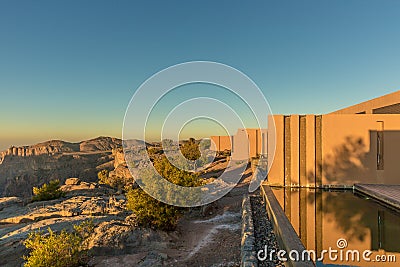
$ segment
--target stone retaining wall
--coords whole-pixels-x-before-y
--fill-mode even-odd
[[[251,207],[250,198],[247,194],[243,199],[242,206],[242,217],[241,250],[241,267],[258,267],[258,261],[256,256],[255,245],[254,226],[252,216],[252,212]]]

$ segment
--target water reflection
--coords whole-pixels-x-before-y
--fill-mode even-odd
[[[376,202],[354,194],[352,191],[340,191],[332,192],[320,190],[301,188],[273,188],[274,193],[301,240],[308,250],[315,250],[319,258],[322,250],[337,249],[337,240],[343,238],[347,240],[348,245],[344,250],[357,250],[361,252],[368,250],[372,251],[370,258],[374,260],[376,255],[395,255],[397,262],[400,262],[400,214],[380,205]],[[363,261],[362,256],[359,262],[355,261],[338,260],[332,261],[328,257],[324,257],[323,263],[318,263],[318,266],[326,264],[361,266],[400,266],[395,262],[369,262]]]

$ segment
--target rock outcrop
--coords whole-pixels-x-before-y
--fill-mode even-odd
[[[125,195],[117,195],[115,190],[106,186],[100,185],[93,183],[88,183],[74,179],[67,180],[69,184],[61,187],[66,193],[65,197],[54,200],[29,203],[25,205],[21,199],[16,197],[0,198],[0,266],[20,266],[22,262],[22,256],[26,251],[22,243],[29,233],[36,230],[42,230],[47,231],[48,227],[57,232],[63,229],[71,230],[74,223],[78,225],[81,221],[92,218],[95,224],[102,223],[108,221],[116,221],[120,220],[124,222],[127,215],[125,207]],[[74,180],[74,184],[70,183]]]
[[[7,156],[24,157],[32,156],[47,155],[53,155],[58,153],[69,152],[75,152],[79,151],[79,144],[75,144],[62,141],[58,140],[54,140],[30,146],[15,147],[15,146],[10,147],[9,149],[0,153],[0,165]]]
[[[86,152],[105,151],[110,151],[117,148],[122,146],[122,140],[117,138],[107,137],[99,137],[97,138],[80,142],[79,144],[79,148],[81,152]]]
[[[60,188],[67,193],[65,197],[58,199],[24,204],[21,199],[16,197],[0,198],[0,266],[21,266],[23,261],[22,256],[28,254],[22,243],[31,232],[39,230],[47,232],[49,227],[57,233],[63,229],[72,230],[74,224],[78,224],[85,220],[91,219],[96,227],[88,240],[89,248],[93,256],[114,255],[129,253],[136,253],[146,249],[152,251],[159,248],[165,248],[170,240],[169,235],[165,232],[138,227],[135,215],[125,209],[126,200],[124,195],[107,186],[94,183],[88,183],[76,178],[66,179],[67,183]]]
[[[32,156],[47,155],[52,155],[60,153],[88,152],[109,151],[123,145],[121,139],[114,138],[110,137],[99,137],[97,138],[77,143],[72,143],[59,140],[53,140],[29,146],[25,146],[19,147],[12,146],[5,151],[0,152],[0,165],[7,156],[26,157]]]
[[[5,196],[11,196],[30,197],[32,188],[48,182],[52,179],[58,179],[63,183],[67,177],[77,177],[84,181],[89,182],[97,181],[97,173],[103,169],[112,170],[114,167],[114,157],[112,154],[113,149],[121,148],[121,140],[116,138],[106,137],[101,137],[77,143],[71,143],[58,140],[54,140],[30,146],[18,147],[12,147],[7,150],[0,153],[0,197]]]
[[[123,178],[125,180],[132,180],[133,183],[133,178],[131,173],[127,165],[124,154],[122,148],[116,148],[118,149],[113,149],[112,154],[114,158],[114,169],[109,173],[109,177],[119,178]]]

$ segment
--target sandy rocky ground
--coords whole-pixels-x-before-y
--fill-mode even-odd
[[[71,229],[73,225],[91,217],[97,226],[89,241],[92,256],[89,266],[239,266],[240,262],[241,204],[243,197],[248,192],[248,184],[251,178],[251,171],[249,167],[244,174],[242,180],[234,189],[221,199],[203,208],[194,208],[185,213],[179,222],[177,229],[172,232],[166,232],[143,228],[135,226],[134,216],[125,210],[125,196],[111,188],[94,183],[83,182],[76,178],[70,178],[62,188],[68,193],[65,198],[57,200],[24,204],[22,199],[15,197],[0,198],[0,266],[21,266],[23,262],[22,255],[28,254],[22,243],[31,231],[41,229],[46,231],[48,227],[56,231],[63,229]],[[223,171],[226,163],[221,161],[211,168],[204,176],[217,175]]]
[[[192,209],[183,216],[179,222],[177,229],[173,232],[168,234],[167,242],[154,242],[151,246],[155,249],[121,255],[93,257],[92,263],[96,266],[205,266],[240,266],[241,202],[248,189],[248,184],[251,178],[251,170],[247,169],[243,176],[244,178],[234,189],[221,199],[201,209]],[[222,161],[218,163],[207,171],[203,176],[206,177],[217,176],[224,170],[226,163]]]

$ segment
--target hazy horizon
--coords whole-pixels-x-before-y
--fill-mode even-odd
[[[121,137],[112,136],[108,136],[102,135],[103,136],[98,136],[92,137],[85,139],[75,140],[71,140],[55,138],[48,139],[46,140],[32,141],[32,143],[30,143],[10,144],[9,146],[0,147],[0,152],[4,151],[13,146],[18,147],[29,146],[42,143],[49,141],[54,141],[58,140],[63,141],[70,143],[78,143],[89,140],[94,139],[101,137],[109,137],[114,138],[121,139]],[[192,136],[185,137],[179,140],[187,140],[192,137],[196,139],[197,140],[205,138],[210,138],[210,136],[194,136],[196,135]],[[149,142],[160,142],[160,140],[158,139],[150,139],[145,141]],[[31,139],[34,140],[36,139]]]

